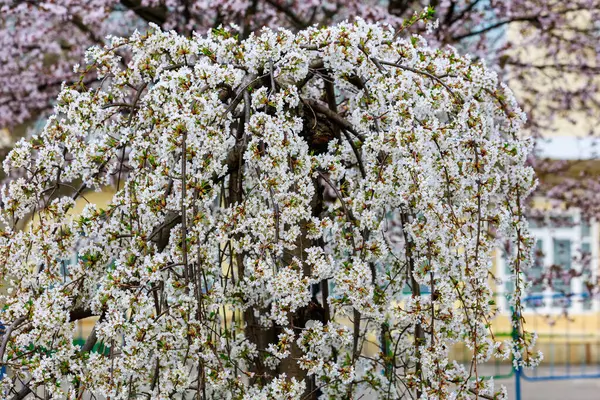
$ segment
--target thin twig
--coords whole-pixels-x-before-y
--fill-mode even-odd
[[[392,66],[398,68],[418,74],[420,74],[428,77],[442,85],[442,86],[458,100],[462,103],[463,101],[462,97],[456,93],[441,79],[437,76],[423,70],[419,70],[402,64],[383,60],[378,60],[378,62],[384,65]]]

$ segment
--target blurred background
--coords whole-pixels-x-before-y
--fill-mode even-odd
[[[529,203],[529,221],[536,240],[536,263],[526,274],[529,285],[524,303],[526,326],[539,334],[537,347],[546,355],[541,367],[533,371],[516,371],[509,362],[483,366],[482,373],[508,386],[511,398],[538,399],[556,399],[568,396],[578,399],[600,399],[600,286],[599,282],[600,212],[600,163],[598,151],[600,112],[600,24],[600,0],[334,0],[330,1],[300,0],[70,0],[35,1],[0,0],[0,159],[4,158],[16,141],[29,137],[42,128],[62,85],[94,85],[93,76],[82,82],[80,76],[85,67],[85,50],[91,46],[104,46],[106,35],[130,35],[134,30],[145,31],[150,23],[188,35],[197,32],[201,34],[220,25],[233,26],[242,39],[266,26],[295,30],[355,18],[386,22],[406,35],[421,34],[435,47],[454,46],[459,52],[471,54],[474,62],[484,62],[493,68],[514,91],[528,118],[525,134],[534,140],[534,148],[529,161],[538,174],[539,184]],[[497,248],[493,269],[498,311],[493,328],[498,341],[513,335],[510,321],[514,314],[505,297],[513,290],[510,270],[504,261],[512,248]],[[86,194],[88,200],[101,205],[112,197],[112,189],[107,188],[102,192]],[[458,347],[453,350],[457,359],[469,362],[469,349]],[[78,326],[77,337],[85,337],[92,325],[84,322]],[[1,180],[14,178],[2,172]]]

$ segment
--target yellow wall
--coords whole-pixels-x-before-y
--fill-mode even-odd
[[[544,92],[555,86],[567,87],[571,90],[582,87],[586,84],[578,71],[572,72],[555,72],[551,69],[544,69],[533,74],[527,70],[526,75],[529,84],[534,83],[533,87],[540,93],[533,101],[541,100],[545,98]],[[561,115],[552,115],[556,118],[552,122],[552,131],[545,132],[545,136],[573,136],[582,137],[587,136],[591,125],[584,112],[578,112],[571,110],[567,110]],[[533,46],[518,46],[508,53],[510,58],[514,58],[520,62],[539,65],[556,64],[555,60],[545,56],[546,52],[541,48]],[[507,39],[513,43],[527,43],[532,32],[529,23],[514,23],[509,25],[507,32]],[[581,10],[576,13],[570,13],[567,18],[570,18],[569,25],[576,28],[587,29],[593,26],[595,22],[591,13]],[[564,64],[579,63],[578,57],[585,56],[582,52],[572,53],[564,52],[557,57]],[[526,94],[516,79],[512,79],[509,72],[510,87],[515,93],[518,99],[524,98]],[[596,54],[590,52],[588,56],[588,65],[596,65]],[[546,107],[542,100],[533,104],[536,109],[540,110]],[[561,34],[568,37],[569,32],[565,29]],[[515,73],[522,72],[521,68],[514,67]],[[575,30],[569,33],[578,34]]]

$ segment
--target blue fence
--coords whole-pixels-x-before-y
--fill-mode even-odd
[[[0,368],[0,379],[3,378],[6,373],[6,368],[3,364]],[[3,336],[4,334],[6,329],[2,322],[0,320],[0,336]]]
[[[554,381],[584,379],[600,379],[600,305],[598,299],[592,297],[588,294],[573,294],[550,293],[529,296],[523,300],[526,307],[524,313],[527,329],[538,334],[538,341],[535,347],[544,353],[544,359],[540,367],[532,370],[526,369],[513,369],[515,384],[516,400],[522,400],[522,381],[536,382],[543,381]]]

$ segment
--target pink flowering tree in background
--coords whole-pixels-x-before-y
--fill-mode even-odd
[[[324,28],[310,27],[297,32],[265,29],[244,39],[228,28],[187,36],[154,28],[127,38],[116,37],[87,51],[85,71],[76,84],[63,87],[43,130],[29,140],[19,142],[3,163],[7,171],[22,171],[3,191],[2,222],[6,229],[0,238],[0,276],[9,282],[2,319],[7,327],[0,346],[0,359],[11,371],[0,383],[3,398],[21,399],[39,393],[54,398],[85,398],[277,399],[356,398],[364,394],[384,398],[505,398],[506,391],[481,377],[477,365],[490,359],[515,357],[515,364],[535,364],[539,356],[531,352],[534,340],[518,317],[513,321],[517,334],[513,341],[495,342],[488,323],[497,313],[490,281],[493,249],[508,240],[515,250],[509,258],[515,289],[511,304],[520,313],[524,269],[532,263],[532,242],[523,213],[525,200],[535,185],[533,169],[525,165],[533,143],[519,135],[525,118],[513,95],[492,70],[453,51],[431,47],[419,36],[405,36],[403,31],[359,20]],[[75,201],[113,182],[117,190],[106,207],[89,203],[80,213],[73,212]],[[99,317],[83,347],[72,342],[73,331],[80,318]],[[473,352],[471,365],[462,365],[451,357],[450,349],[461,342]]]

